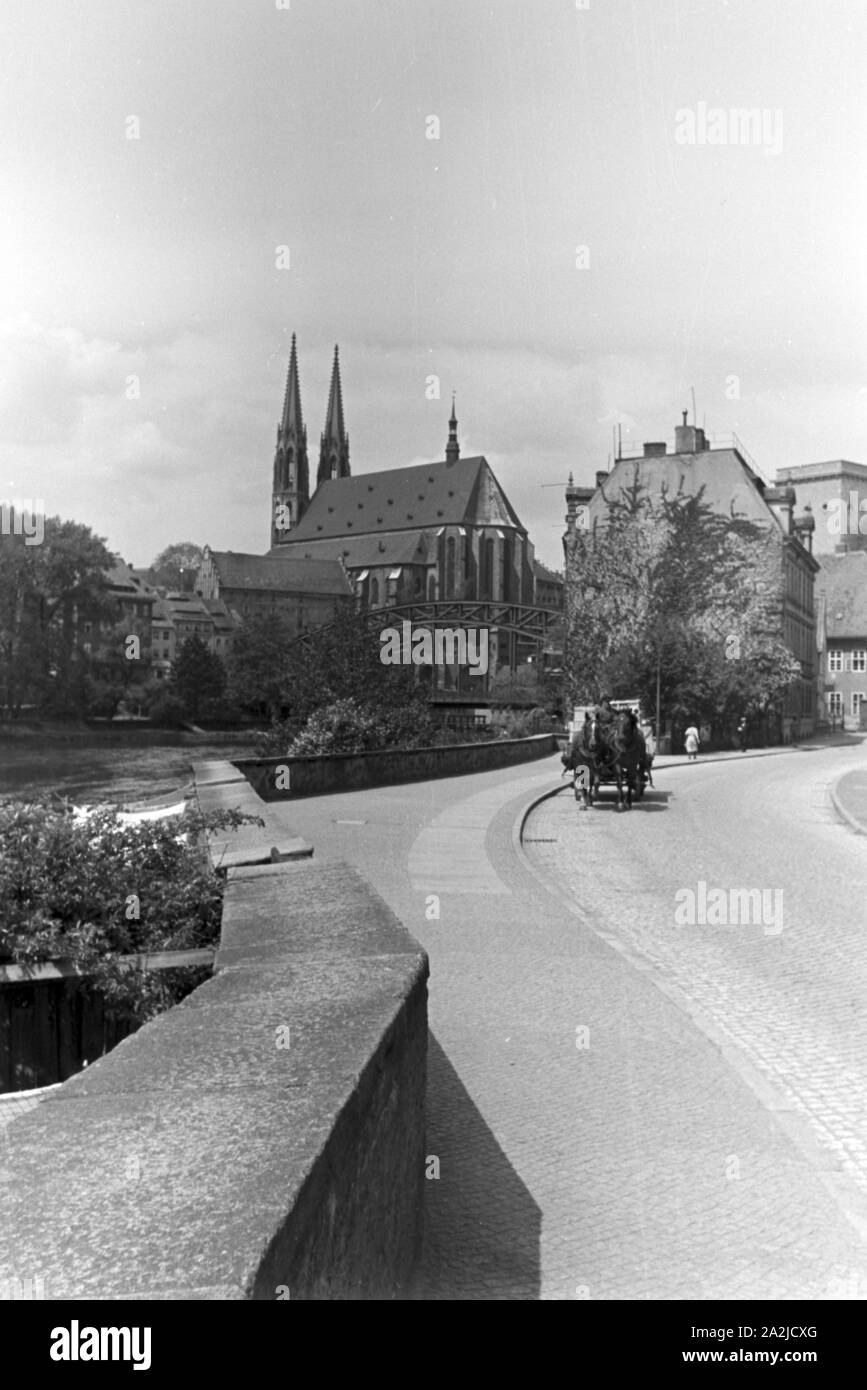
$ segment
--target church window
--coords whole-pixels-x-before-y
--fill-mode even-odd
[[[446,543],[445,590],[445,598],[451,598],[455,596],[455,541],[453,537],[449,537]]]
[[[437,596],[436,593],[436,578],[435,574],[431,573],[428,580],[428,601],[435,601]]]
[[[494,585],[494,539],[487,538],[482,541],[482,555],[481,598],[486,599],[494,599],[493,589]]]
[[[371,596],[371,605],[374,607],[378,606],[379,600],[379,580],[375,578],[371,580],[371,586],[370,590]]]

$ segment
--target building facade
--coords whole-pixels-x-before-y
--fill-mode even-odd
[[[694,495],[703,489],[703,498],[720,516],[748,521],[772,531],[779,541],[780,604],[776,619],[778,635],[801,664],[801,674],[785,694],[781,711],[781,736],[788,737],[795,719],[804,733],[813,729],[816,718],[816,631],[814,581],[819,565],[811,551],[815,524],[810,510],[795,518],[796,493],[791,485],[772,486],[759,476],[739,447],[713,448],[700,427],[687,425],[685,411],[682,425],[676,426],[674,451],[669,453],[665,442],[646,443],[642,456],[618,459],[611,471],[596,472],[596,487],[575,486],[571,477],[566,491],[567,521],[564,545],[569,576],[579,531],[603,524],[609,501],[638,482],[653,496],[685,494]],[[576,601],[567,583],[567,604]]]
[[[818,657],[817,704],[820,723],[853,731],[867,726],[867,551],[861,549],[845,554],[824,557],[816,582],[817,639]]]
[[[288,619],[294,632],[299,633],[331,621],[340,607],[353,606],[355,599],[354,588],[338,559],[322,558],[307,559],[282,553],[272,556],[261,556],[242,553],[214,551],[206,544],[197,578],[197,596],[202,600],[205,612],[213,616],[212,604],[222,604],[242,622],[255,616],[272,616],[278,613]]]
[[[812,512],[815,522],[813,552],[821,560],[822,556],[867,550],[867,466],[845,460],[835,460],[823,463],[793,466],[777,470],[777,484],[796,487],[799,505]]]
[[[155,598],[152,622],[152,658],[153,674],[157,680],[167,680],[179,649],[187,638],[194,635],[225,662],[229,652],[233,635],[240,623],[240,616],[221,600],[206,600],[186,592],[166,591]]]

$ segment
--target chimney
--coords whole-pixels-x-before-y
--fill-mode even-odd
[[[676,427],[675,452],[693,454],[706,451],[707,445],[704,430],[696,426],[690,426],[686,424],[687,412],[685,409],[682,413],[683,424]]]
[[[643,446],[643,453],[645,458],[666,456],[667,447],[665,441],[661,442],[645,442]]]
[[[601,488],[607,480],[609,476],[608,470],[597,470],[595,475],[596,487]]]
[[[796,498],[795,489],[789,485],[781,485],[783,486],[766,487],[764,491],[764,499],[779,520],[786,535],[793,534],[793,515]]]

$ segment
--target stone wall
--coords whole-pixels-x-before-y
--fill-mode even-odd
[[[0,1282],[40,1278],[47,1299],[391,1299],[407,1293],[419,1252],[422,1232],[428,965],[426,955],[361,876],[350,865],[303,860],[229,869],[217,974],[179,1005],[146,1026],[10,1124],[0,1159]]]
[[[466,774],[496,769],[551,755],[558,750],[554,734],[543,734],[527,738],[496,740],[413,750],[393,749],[359,753],[277,758],[239,758],[234,763],[262,799],[268,801]]]

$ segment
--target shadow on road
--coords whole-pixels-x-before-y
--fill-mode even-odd
[[[413,1297],[418,1300],[536,1300],[540,1292],[541,1211],[504,1154],[433,1034],[429,1035],[426,1155],[438,1158],[440,1177],[425,1182],[425,1236],[421,1267]]]

